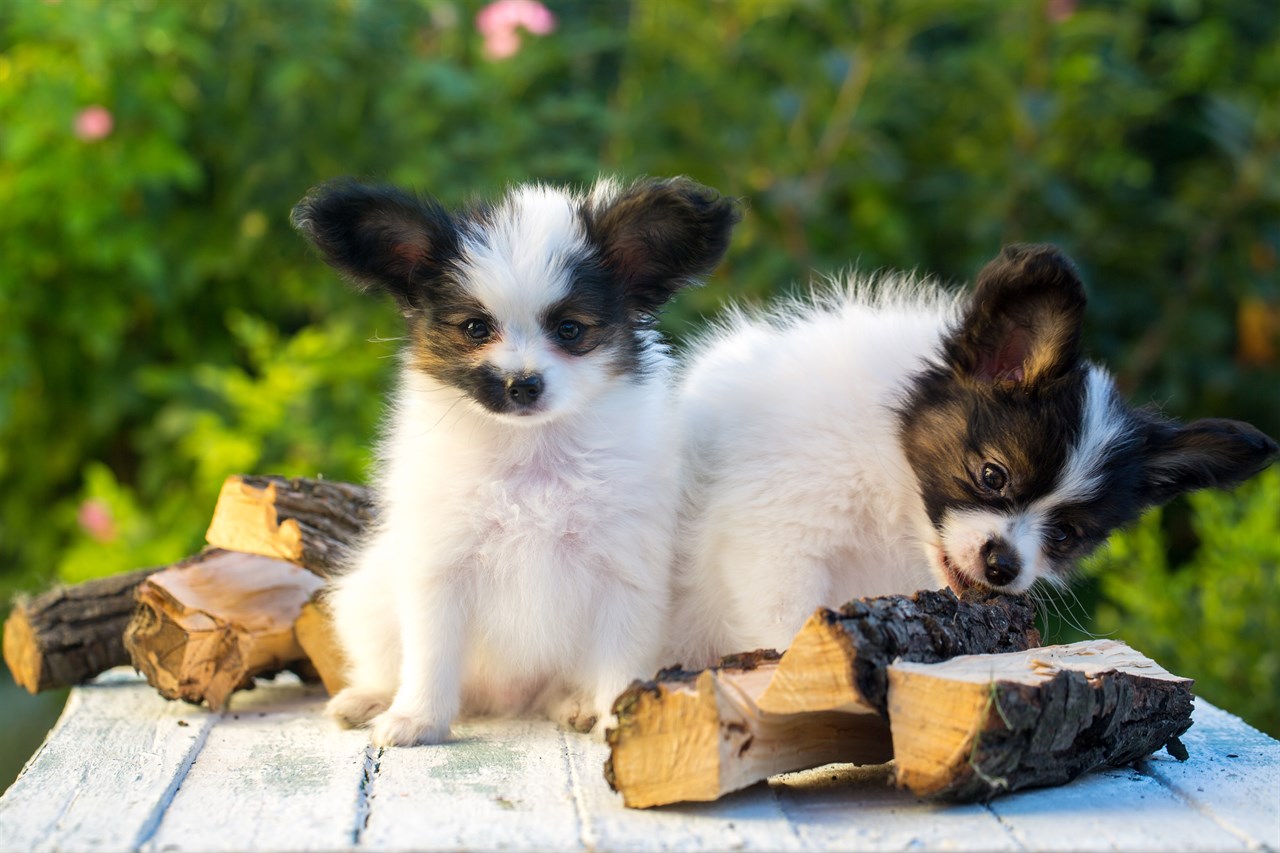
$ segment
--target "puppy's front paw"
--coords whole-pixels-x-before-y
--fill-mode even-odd
[[[589,707],[588,703],[580,697],[568,697],[559,703],[553,710],[553,717],[560,726],[566,729],[580,733],[588,733],[595,727],[600,715]]]
[[[440,723],[387,710],[372,720],[371,744],[378,747],[427,745],[441,743],[448,739],[450,732],[449,722]]]
[[[363,727],[372,719],[387,710],[391,703],[391,695],[378,692],[349,687],[342,690],[327,703],[325,711],[342,725],[349,728]]]

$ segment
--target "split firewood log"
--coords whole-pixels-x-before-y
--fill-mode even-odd
[[[295,564],[259,555],[211,549],[188,562],[150,575],[137,588],[137,610],[124,632],[124,644],[135,666],[164,697],[197,703],[205,700],[214,711],[222,709],[232,691],[250,687],[255,676],[275,673],[306,657],[295,636],[294,625],[308,599],[323,585],[323,579]]]
[[[963,656],[935,664],[898,663],[888,668],[889,700],[897,784],[918,795],[957,800],[988,799],[1001,792],[1065,783],[1103,764],[1126,765],[1165,747],[1180,760],[1188,757],[1178,738],[1191,726],[1192,680],[1173,675],[1121,642],[1097,640],[1006,654]]]
[[[134,611],[134,592],[143,579],[165,567],[155,567],[52,589],[34,597],[18,596],[4,625],[2,655],[16,682],[31,693],[83,683],[107,669],[130,663],[130,658],[122,643],[124,630]]]
[[[885,722],[871,710],[859,713],[771,714],[760,711],[755,701],[778,669],[777,653],[762,651],[723,659],[718,667],[697,672],[672,669],[661,671],[652,682],[634,682],[612,706],[619,724],[605,733],[611,751],[605,766],[605,779],[630,808],[643,808],[683,801],[709,801],[777,774],[836,762],[878,764],[891,758],[889,730]]]
[[[346,659],[338,642],[332,623],[332,617],[321,591],[317,593],[304,605],[295,625],[295,633],[299,643],[329,695],[334,695],[346,686]]]
[[[305,478],[237,475],[228,478],[223,484],[205,540],[213,547],[273,557],[296,563],[322,576],[331,575],[373,517],[373,500],[368,489],[353,484]]]
[[[911,596],[889,596],[854,600],[837,610],[820,608],[804,625],[780,660],[777,673],[759,699],[760,710],[780,714],[829,710],[856,712],[872,709],[883,715],[887,713],[887,666],[898,658],[929,664],[959,655],[1019,651],[1039,645],[1040,637],[1034,626],[1035,607],[1027,597],[990,594],[979,598],[960,600],[949,590],[919,592]]]

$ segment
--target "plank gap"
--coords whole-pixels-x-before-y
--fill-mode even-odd
[[[203,718],[197,737],[184,757],[172,779],[143,823],[130,849],[138,852],[153,838],[159,829],[166,813],[203,749],[214,727],[222,718],[222,713],[211,713]]]
[[[578,825],[578,838],[583,849],[590,851],[600,849],[592,829],[585,800],[582,783],[571,753],[572,749],[567,733],[560,729],[559,735],[571,796]]]
[[[352,842],[354,846],[359,846],[368,824],[372,806],[374,784],[381,767],[382,748],[371,745],[365,747],[363,771],[358,785],[355,807],[354,823],[352,829]]]

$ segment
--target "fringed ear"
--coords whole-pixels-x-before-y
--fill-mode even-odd
[[[326,261],[360,289],[386,291],[394,297],[404,314],[424,308],[425,288],[459,252],[456,220],[438,202],[387,186],[367,186],[346,179],[317,186],[292,210],[291,222],[320,252]]]
[[[1148,505],[1161,505],[1179,494],[1204,488],[1231,488],[1261,472],[1280,455],[1280,447],[1268,436],[1248,423],[1219,419],[1201,419],[1182,426],[1174,422],[1153,419],[1150,425],[1146,444],[1143,450],[1143,498]]]
[[[733,226],[739,219],[736,205],[713,190],[682,177],[667,179],[643,179],[618,192],[607,182],[597,186],[583,214],[589,239],[599,250],[603,263],[621,282],[632,310],[642,314],[655,314],[679,288],[714,269],[726,251]]]
[[[1080,359],[1080,332],[1086,300],[1084,288],[1072,262],[1052,245],[1010,245],[981,271],[968,310],[957,333],[947,342],[947,356],[960,375],[985,383],[1009,387],[1039,385],[1061,377],[1077,366]]]

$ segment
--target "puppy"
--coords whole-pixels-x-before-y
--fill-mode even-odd
[[[349,686],[331,700],[327,711],[347,726],[370,725],[375,746],[402,746],[442,742],[459,710],[486,713],[548,712],[582,731],[590,728],[632,678],[653,672],[663,640],[679,494],[679,456],[672,414],[667,351],[653,327],[654,315],[678,289],[713,269],[725,251],[736,216],[732,203],[685,178],[620,184],[602,179],[585,196],[540,185],[518,186],[498,202],[451,213],[434,200],[387,187],[341,182],[315,188],[293,211],[293,223],[333,266],[360,289],[390,294],[406,320],[407,336],[377,475],[379,521],[332,590],[330,602],[338,636],[349,662]]]
[[[784,648],[814,609],[863,596],[909,593],[946,584],[958,593],[975,586],[1023,594],[1038,580],[1063,585],[1072,565],[1145,509],[1192,489],[1233,486],[1265,468],[1277,455],[1277,444],[1249,424],[1203,419],[1184,426],[1123,402],[1106,370],[1083,359],[1079,340],[1086,294],[1073,264],[1052,246],[1014,245],[982,269],[972,295],[950,295],[930,284],[889,276],[819,295],[809,304],[791,303],[764,317],[737,313],[695,348],[683,376],[680,406],[686,442],[686,508],[678,559],[676,619],[669,659],[700,666],[723,654],[761,647]]]

